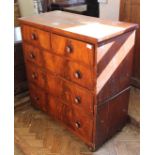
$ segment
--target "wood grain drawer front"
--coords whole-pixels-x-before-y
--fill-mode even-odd
[[[52,72],[53,73],[61,76],[64,77],[65,67],[65,61],[62,57],[58,56],[57,56],[54,54],[52,54],[47,51],[43,51],[43,57],[45,64],[45,68]]]
[[[81,41],[76,40],[65,37],[60,36],[52,33],[51,38],[52,51],[56,53],[67,57],[72,59],[83,63],[89,66],[93,66],[94,62],[94,46],[91,44],[86,43]]]
[[[27,76],[29,81],[34,83],[38,86],[42,88],[45,88],[45,75],[41,68],[38,67],[30,63],[28,63],[26,64]]]
[[[93,116],[93,94],[83,89],[82,88],[75,85],[72,85],[67,83],[63,83],[63,86],[64,90],[62,95],[62,99],[68,104],[72,103],[72,107],[73,107],[77,109],[82,111],[90,116]]]
[[[82,86],[91,90],[93,90],[94,86],[93,79],[93,71],[88,68],[87,68],[82,65],[77,64],[79,63],[69,62],[65,65],[65,77],[69,80],[70,80]]]
[[[43,66],[43,62],[40,49],[33,46],[25,43],[24,46],[24,53],[25,59],[34,63],[38,65],[39,66]]]
[[[42,47],[42,48],[50,50],[50,33],[36,28],[30,26],[24,25],[22,27],[22,31],[23,39],[33,44],[34,45]]]
[[[63,122],[69,127],[73,128],[72,125],[72,111],[70,107],[63,103],[61,101],[50,95],[48,95],[48,113],[54,117],[55,118]]]
[[[72,103],[73,107],[74,107],[81,110],[85,113],[86,113],[91,116],[93,115],[93,97],[92,93],[91,93],[80,87],[63,80],[57,77],[52,75],[53,74],[47,74],[47,82],[48,90],[52,95],[61,99],[67,103],[69,105],[71,105]]]
[[[73,111],[73,124],[75,132],[77,133],[84,139],[88,142],[91,142],[92,141],[93,125],[93,119],[88,117],[87,116],[86,114],[81,111],[74,108]]]
[[[43,54],[44,61],[45,63],[45,67],[49,70],[55,74],[57,74],[63,77],[68,80],[72,81],[84,87],[89,89],[93,89],[93,71],[90,69],[82,65],[75,62],[71,61],[68,60],[63,58],[64,57],[57,56],[48,52],[44,51]]]
[[[29,83],[29,87],[31,100],[32,104],[38,108],[46,112],[47,111],[46,98],[45,92],[41,89],[39,88],[35,85],[31,83]]]

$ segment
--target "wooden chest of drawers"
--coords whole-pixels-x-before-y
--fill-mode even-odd
[[[60,121],[71,131],[81,138],[89,147],[93,151],[100,147],[104,142],[118,131],[126,123],[127,119],[128,104],[130,83],[130,79],[132,72],[133,48],[134,48],[135,32],[137,25],[128,23],[104,21],[97,18],[83,16],[60,11],[53,11],[53,12],[41,14],[36,16],[21,18],[20,20],[22,31],[24,55],[27,71],[27,76],[29,83],[29,87],[32,104],[43,111],[47,113],[52,117]]]

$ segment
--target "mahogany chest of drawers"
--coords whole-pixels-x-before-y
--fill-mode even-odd
[[[62,123],[71,131],[83,140],[89,147],[93,151],[99,147],[109,138],[122,128],[127,120],[128,105],[130,85],[130,79],[132,72],[133,48],[134,48],[135,32],[137,25],[133,24],[119,22],[105,21],[97,18],[74,14],[61,11],[53,11],[49,13],[44,13],[36,16],[20,18],[20,21],[22,32],[24,55],[31,99],[32,104]]]

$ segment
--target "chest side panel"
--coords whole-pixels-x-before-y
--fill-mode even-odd
[[[96,90],[97,100],[98,104],[106,100],[115,95],[126,88],[130,86],[130,79],[132,74],[133,54],[135,36],[135,32],[133,31],[131,32],[130,32],[112,39],[107,42],[106,42],[101,46],[98,48],[97,55],[97,85]]]

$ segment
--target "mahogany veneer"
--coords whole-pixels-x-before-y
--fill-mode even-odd
[[[93,151],[99,147],[118,130],[121,129],[127,120],[127,116],[130,84],[130,79],[132,72],[133,52],[135,36],[135,32],[137,25],[128,23],[107,21],[92,17],[83,16],[60,11],[53,11],[53,12],[41,14],[36,16],[21,18],[20,20],[22,31],[24,55],[27,71],[30,93],[32,104],[61,122],[69,129],[83,140],[90,148]]]

